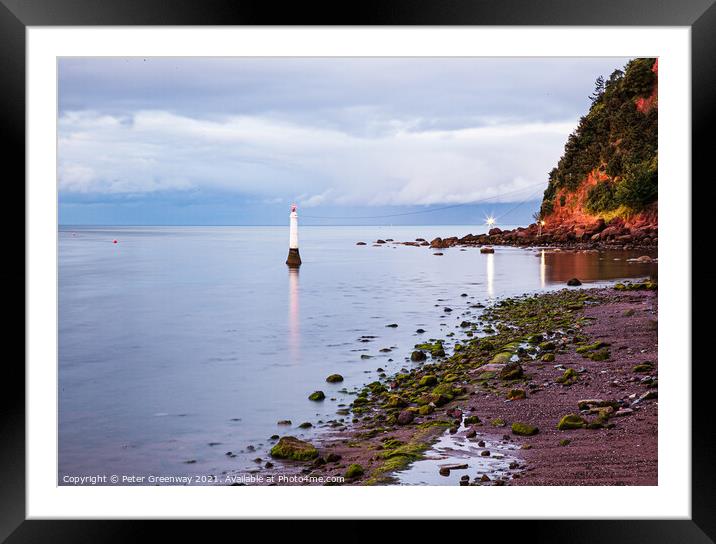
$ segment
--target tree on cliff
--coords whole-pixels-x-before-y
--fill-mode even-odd
[[[575,191],[591,173],[599,182],[590,189],[584,204],[588,212],[595,214],[616,210],[630,213],[641,209],[657,199],[658,165],[658,109],[656,103],[656,89],[657,79],[655,58],[632,59],[623,70],[615,70],[606,81],[601,75],[596,79],[594,92],[590,95],[591,107],[566,142],[564,152],[557,165],[549,174],[549,180],[540,212],[543,217],[550,215],[556,207],[565,205],[564,195]]]

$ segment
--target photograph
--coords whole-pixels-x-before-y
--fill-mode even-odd
[[[658,486],[658,314],[658,152],[659,60],[653,57],[438,57],[383,56],[279,57],[57,56],[57,486]]]

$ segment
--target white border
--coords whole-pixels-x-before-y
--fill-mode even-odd
[[[43,28],[27,28],[27,272],[27,518],[147,518],[319,517],[572,518],[690,518],[691,445],[690,386],[690,150],[690,28],[408,27],[293,28],[187,27]],[[660,333],[659,486],[650,487],[444,487],[57,487],[56,372],[57,335],[56,208],[56,56],[566,56],[659,56],[660,245]]]

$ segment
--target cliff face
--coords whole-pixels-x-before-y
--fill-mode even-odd
[[[600,77],[597,81],[590,108],[566,143],[564,153],[557,166],[549,173],[549,183],[539,212],[544,224],[543,231],[556,239],[597,240],[635,237],[642,241],[655,243],[658,229],[657,205],[658,163],[657,133],[658,111],[658,59],[636,59],[629,62],[623,70],[615,70],[607,81]]]

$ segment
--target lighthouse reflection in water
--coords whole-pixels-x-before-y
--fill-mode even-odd
[[[288,318],[288,341],[289,353],[291,362],[297,362],[300,358],[300,319],[299,296],[299,268],[293,267],[288,269],[289,293]]]

